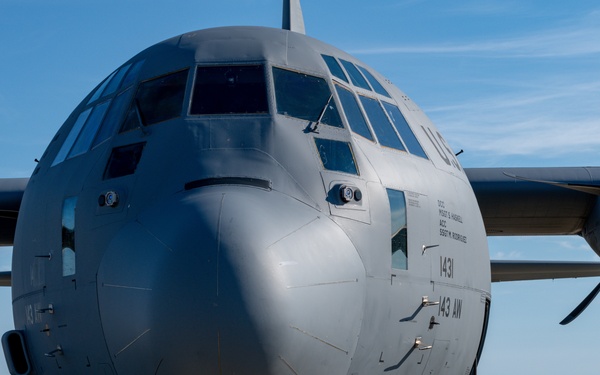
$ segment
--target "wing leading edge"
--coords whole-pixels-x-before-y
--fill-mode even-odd
[[[517,261],[491,260],[491,266],[492,282],[516,281],[549,279],[568,278],[591,277],[600,276],[600,262],[570,262],[548,261]]]

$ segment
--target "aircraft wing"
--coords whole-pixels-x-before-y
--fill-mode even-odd
[[[492,282],[515,281],[548,279],[589,277],[600,276],[600,262],[569,262],[547,261],[519,261],[491,260],[491,266]]]
[[[560,168],[481,168],[465,169],[477,198],[488,236],[545,235],[582,235],[595,252],[600,255],[600,205],[597,198],[600,193],[600,168],[596,167]],[[507,261],[491,260],[492,282],[507,281],[584,277],[600,276],[600,263],[590,262]]]
[[[11,286],[11,271],[4,271],[0,272],[0,287],[7,286]]]
[[[564,235],[581,233],[597,202],[597,197],[600,192],[600,167],[578,167],[576,168],[479,168],[465,169],[478,201],[488,235]]]
[[[28,178],[4,178],[0,180],[0,246],[11,246],[13,243],[17,219],[22,197],[26,186],[29,180]]]

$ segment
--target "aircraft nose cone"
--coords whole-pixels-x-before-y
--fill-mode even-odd
[[[220,186],[191,190],[172,197],[141,214],[137,220],[126,225],[111,242],[98,272],[98,294],[101,318],[107,345],[118,373],[186,374],[190,373],[259,374],[292,373],[332,374],[349,366],[359,333],[364,301],[364,270],[358,254],[344,232],[323,214],[281,193],[249,187]]]

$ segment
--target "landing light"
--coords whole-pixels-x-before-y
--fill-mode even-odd
[[[343,184],[340,188],[340,196],[342,200],[342,201],[346,203],[351,201],[353,199],[354,195],[352,188],[344,185]]]
[[[362,193],[360,189],[351,187],[346,185],[341,185],[339,188],[339,195],[341,200],[345,203],[347,203],[353,200],[353,199],[358,202],[362,199]]]
[[[104,194],[99,196],[98,200],[98,204],[101,206],[115,207],[118,205],[119,201],[119,196],[117,192],[113,191],[109,191]]]

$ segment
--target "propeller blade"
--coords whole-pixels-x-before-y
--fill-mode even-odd
[[[559,323],[562,325],[568,324],[574,320],[585,310],[598,294],[600,290],[600,282],[581,303],[566,317]]]

